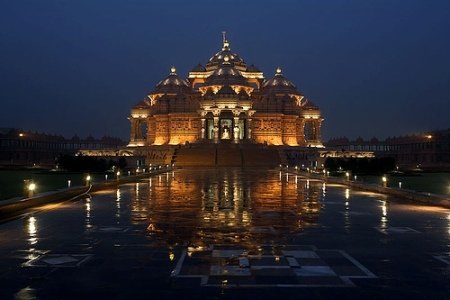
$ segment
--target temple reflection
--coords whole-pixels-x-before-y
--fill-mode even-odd
[[[198,170],[179,171],[147,180],[136,185],[131,205],[132,219],[134,224],[146,224],[149,237],[171,245],[184,243],[196,247],[203,247],[209,244],[234,243],[253,245],[283,238],[288,233],[300,232],[309,226],[317,223],[322,201],[325,196],[325,188],[321,182],[310,180],[297,176],[281,176],[275,171],[248,171],[244,173],[239,169],[227,169],[214,172]]]

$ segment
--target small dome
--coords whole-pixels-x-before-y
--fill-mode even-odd
[[[192,69],[191,72],[205,72],[206,70],[206,68],[204,66],[199,63],[199,64]]]
[[[281,68],[278,67],[275,75],[272,79],[268,80],[263,83],[263,89],[276,90],[274,91],[283,92],[298,93],[296,86],[289,80],[282,75],[282,73]]]
[[[149,104],[148,100],[147,99],[143,99],[143,100],[136,104],[133,108],[139,109],[137,108],[148,108]]]
[[[303,109],[312,110],[318,110],[318,107],[311,101],[305,97],[304,97],[301,102],[301,106]]]
[[[249,66],[248,65],[246,72],[250,72],[254,73],[261,72],[261,70],[254,65],[253,64]]]
[[[155,92],[174,92],[183,91],[189,88],[189,84],[184,80],[179,77],[176,73],[176,71],[175,67],[172,67],[169,76],[168,76],[157,84],[155,90]]]

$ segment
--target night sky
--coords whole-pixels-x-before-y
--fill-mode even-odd
[[[321,108],[325,121],[323,128],[324,140],[341,136],[370,138],[374,136],[381,138],[450,127],[450,1],[403,0],[307,1],[98,1],[40,1],[0,0],[0,128],[14,127],[72,137],[75,133],[82,137],[110,135],[128,139],[129,125],[127,118],[130,108],[145,97],[161,79],[168,75],[171,65],[176,66],[178,74],[183,77],[198,63],[205,65],[208,59],[221,48],[222,31],[226,31],[233,52],[240,54],[248,65],[253,63],[263,71],[267,79],[273,76],[277,66],[281,66],[284,75],[296,84],[300,91]]]

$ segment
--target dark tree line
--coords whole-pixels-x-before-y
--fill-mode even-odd
[[[388,172],[394,170],[396,165],[394,158],[388,157],[384,157],[380,158],[327,158],[325,162],[325,168],[331,172],[341,170],[351,171],[354,174],[380,174]]]
[[[79,156],[63,155],[58,158],[57,162],[60,168],[72,172],[104,172],[111,169],[114,166],[120,169],[124,169],[127,164],[125,158],[121,157],[117,160],[108,159],[94,157],[90,156]]]

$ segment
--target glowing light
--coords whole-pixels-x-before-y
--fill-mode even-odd
[[[349,189],[345,189],[345,198],[348,200],[350,197],[350,190]]]
[[[170,70],[172,74],[173,73],[176,73],[176,69],[175,66],[172,66]]]
[[[105,181],[109,180],[108,179],[108,174],[106,174],[105,177]]]
[[[23,137],[24,135],[25,134],[21,133],[20,132],[19,137]]]
[[[402,187],[402,182],[398,182],[398,185],[401,190]]]
[[[426,138],[428,139],[432,139],[432,135],[427,135]]]
[[[71,180],[68,180],[67,183],[69,189],[71,186]]]
[[[172,251],[171,253],[170,251],[169,256],[170,261],[174,261],[175,257],[175,255]]]
[[[89,175],[87,175],[86,180],[88,183],[91,179],[91,176]]]
[[[348,181],[349,179],[350,173],[348,172],[346,172],[345,175],[347,179]]]
[[[28,190],[32,192],[36,189],[36,184],[34,183],[30,183],[28,186]]]
[[[36,218],[32,216],[28,219],[28,231],[29,237],[28,241],[29,241],[31,245],[33,245],[37,243],[37,229]]]

